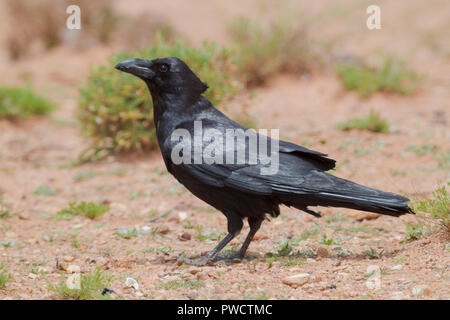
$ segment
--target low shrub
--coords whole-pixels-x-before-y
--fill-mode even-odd
[[[40,95],[36,94],[31,88],[27,87],[22,88],[18,87],[0,87],[0,118],[6,118],[12,120],[24,119],[34,115],[44,115],[49,113],[56,109],[56,105]]]
[[[255,22],[243,17],[238,17],[231,21],[229,25],[229,32],[232,42],[232,46],[234,53],[233,60],[239,68],[239,72],[249,86],[264,84],[271,75],[282,72],[299,73],[310,71],[312,65],[319,60],[313,44],[308,35],[308,31],[307,24],[298,22],[291,19],[277,19],[266,24],[262,24]]]
[[[402,94],[408,94],[413,92],[416,88],[420,80],[420,76],[415,72],[407,68],[404,62],[390,55],[382,54],[369,61],[366,63],[359,61],[346,64],[336,64],[335,69],[344,87],[349,90],[354,90],[362,97],[367,97],[378,91],[394,92]]]
[[[345,131],[353,129],[364,130],[374,132],[379,132],[383,133],[390,132],[390,126],[387,120],[383,119],[379,115],[372,111],[367,117],[361,118],[353,118],[343,122],[337,124],[336,127],[339,130]]]

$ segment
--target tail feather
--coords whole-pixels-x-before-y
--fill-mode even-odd
[[[371,188],[340,178],[321,172],[315,172],[305,178],[305,182],[300,189],[296,192],[289,188],[289,194],[284,193],[280,199],[285,204],[303,210],[308,206],[342,207],[359,210],[394,216],[398,216],[413,212],[408,205],[409,199],[400,195]]]

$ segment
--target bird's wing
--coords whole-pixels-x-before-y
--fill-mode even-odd
[[[290,153],[310,162],[315,165],[317,170],[325,171],[333,169],[335,166],[336,161],[327,157],[327,154],[311,150],[306,148],[287,141],[279,140],[279,148],[280,152],[285,153]]]
[[[294,144],[282,141],[279,141],[279,167],[277,173],[270,175],[263,175],[261,169],[270,165],[268,164],[262,164],[257,154],[257,164],[249,164],[247,158],[245,163],[241,164],[231,163],[219,163],[207,164],[203,162],[195,164],[192,144],[190,159],[188,163],[184,162],[179,164],[174,164],[170,159],[171,152],[179,141],[169,138],[165,141],[162,149],[165,150],[165,159],[168,164],[168,170],[176,176],[187,175],[202,183],[216,187],[230,187],[248,193],[269,195],[275,192],[289,192],[289,190],[300,192],[299,187],[304,181],[303,177],[312,170],[326,170],[332,167],[330,163],[335,161],[327,158],[326,159],[324,154],[304,148]],[[202,119],[202,130],[210,128],[224,132],[224,130],[229,128],[230,123],[225,124],[207,119]],[[177,129],[184,129],[188,131],[191,138],[194,136],[194,129],[192,121],[178,124]],[[237,150],[233,148],[235,159],[237,159]]]

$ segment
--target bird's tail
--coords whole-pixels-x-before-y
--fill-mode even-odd
[[[314,213],[307,209],[305,205],[310,206],[342,207],[394,216],[399,216],[408,213],[414,213],[408,205],[409,199],[400,195],[371,188],[340,178],[321,172],[317,172],[307,178],[308,192],[305,194],[297,194],[289,199],[287,204],[310,213]]]

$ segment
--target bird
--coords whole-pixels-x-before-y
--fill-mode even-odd
[[[340,207],[372,212],[396,217],[413,212],[408,205],[409,199],[403,196],[364,186],[326,172],[335,168],[336,161],[324,154],[287,141],[280,140],[258,132],[253,134],[254,141],[250,139],[251,134],[236,144],[221,142],[218,135],[226,136],[227,132],[248,132],[248,129],[229,118],[217,108],[203,95],[209,87],[189,67],[185,62],[176,57],[164,57],[150,60],[138,58],[121,61],[114,68],[142,79],[148,87],[153,103],[154,122],[158,144],[167,170],[172,175],[194,195],[224,214],[227,220],[228,233],[208,254],[195,258],[189,258],[180,255],[177,259],[184,263],[201,266],[220,260],[219,252],[240,233],[246,218],[249,226],[249,232],[240,249],[231,258],[243,259],[254,236],[260,228],[263,221],[280,214],[280,205],[296,208],[319,218],[321,213],[310,209],[311,206]],[[275,153],[278,158],[277,169],[270,172],[266,157]],[[251,148],[255,142],[266,141],[270,147],[265,155],[257,148]],[[206,150],[211,144],[215,146],[209,157],[202,158]],[[230,156],[230,161],[220,161],[220,152]],[[237,162],[238,154],[241,150],[246,155]],[[210,143],[204,146],[206,134]],[[238,140],[233,135],[233,142]]]

